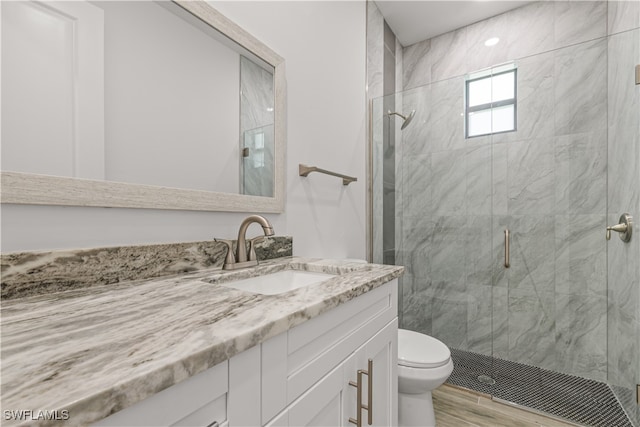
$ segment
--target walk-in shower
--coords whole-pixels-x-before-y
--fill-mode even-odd
[[[372,223],[372,260],[406,266],[399,297],[401,327],[434,336],[452,348],[456,369],[449,382],[491,394],[494,398],[512,402],[591,426],[640,426],[640,413],[636,395],[640,377],[640,237],[637,227],[629,242],[617,237],[622,227],[607,241],[607,228],[615,226],[625,212],[640,223],[640,86],[635,84],[635,66],[640,63],[640,2],[533,2],[497,17],[395,51],[396,92],[371,99]],[[478,72],[509,63],[517,70],[515,88],[501,99],[469,102],[469,75],[478,83]],[[482,116],[508,115],[515,117],[514,130],[468,138],[465,126]],[[389,110],[414,111],[411,127],[385,124]],[[484,47],[484,39],[497,35],[505,46]],[[509,230],[509,263],[505,262],[505,230]],[[370,49],[369,68],[376,67],[376,49]],[[368,32],[375,31],[374,19],[370,18]]]

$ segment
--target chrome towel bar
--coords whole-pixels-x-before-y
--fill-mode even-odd
[[[333,172],[313,166],[308,166],[303,164],[299,164],[299,176],[307,177],[311,172],[317,172],[337,177],[342,178],[344,186],[348,185],[349,183],[357,181],[357,178]]]

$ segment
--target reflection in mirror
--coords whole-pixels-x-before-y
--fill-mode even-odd
[[[2,2],[2,170],[185,189],[274,197],[275,149],[274,68],[217,32],[174,3],[141,1],[79,1],[75,2]]]
[[[240,112],[241,151],[243,155],[243,161],[240,166],[240,189],[243,194],[268,197],[273,195],[274,134],[273,81],[273,74],[246,58],[241,56],[240,61],[241,99]]]

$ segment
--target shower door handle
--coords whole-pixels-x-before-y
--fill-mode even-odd
[[[506,268],[510,268],[510,233],[509,229],[505,229],[504,232],[504,267]]]

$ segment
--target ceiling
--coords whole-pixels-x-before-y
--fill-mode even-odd
[[[413,44],[485,19],[524,5],[531,2],[522,0],[518,1],[485,0],[463,1],[450,0],[446,1],[420,1],[390,0],[374,0],[386,21],[402,45],[406,47]]]

